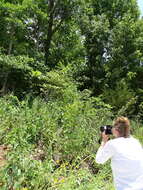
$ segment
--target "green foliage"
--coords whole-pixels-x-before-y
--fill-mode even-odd
[[[84,189],[93,190],[109,190],[113,189],[111,173],[109,166],[100,166],[94,162],[95,154],[98,147],[99,131],[99,126],[106,124],[111,124],[113,116],[124,115],[140,119],[143,117],[143,49],[143,19],[139,19],[139,12],[136,0],[90,0],[86,1],[78,0],[47,0],[43,1],[39,0],[0,0],[0,100],[0,144],[8,145],[10,149],[7,159],[7,164],[1,169],[0,176],[0,188],[4,190],[10,189],[19,190],[36,190],[41,189],[61,190],[74,189],[79,190]],[[142,127],[137,119],[133,123],[133,133],[142,141]]]
[[[108,105],[102,103],[100,99],[91,99],[87,100],[83,99],[84,96],[80,95],[76,90],[74,86],[70,85],[63,92],[63,97],[54,102],[50,101],[47,103],[40,99],[31,100],[29,97],[21,102],[14,96],[10,95],[0,99],[0,128],[1,144],[8,144],[11,148],[8,158],[8,162],[1,175],[4,185],[3,187],[7,188],[11,186],[16,189],[26,187],[29,189],[47,188],[52,188],[55,184],[59,186],[59,188],[72,187],[78,187],[80,183],[84,185],[84,181],[88,179],[88,172],[86,178],[81,174],[82,170],[78,170],[82,167],[82,163],[88,163],[93,165],[93,169],[99,167],[93,162],[95,154],[94,153],[97,148],[99,126],[108,121],[110,122],[111,113]],[[71,172],[77,172],[82,176],[76,179]],[[58,183],[58,181],[62,181],[63,177],[67,181],[66,184]]]
[[[49,1],[42,2],[38,0],[33,3],[33,0],[18,0],[14,1],[0,1],[0,34],[1,66],[2,71],[0,75],[1,80],[0,85],[0,90],[2,95],[12,91],[18,97],[23,98],[25,94],[30,93],[36,96],[59,98],[63,95],[63,89],[67,87],[62,85],[62,77],[57,76],[60,75],[59,68],[67,66],[69,74],[76,82],[80,90],[88,89],[92,92],[91,95],[96,96],[103,94],[104,91],[110,89],[113,91],[120,81],[124,78],[128,78],[129,73],[135,74],[133,78],[130,74],[131,79],[127,81],[127,88],[135,92],[135,97],[137,97],[136,108],[136,113],[142,101],[141,96],[139,92],[142,87],[142,70],[143,48],[142,44],[143,34],[143,21],[139,17],[139,11],[135,0],[124,1],[112,0],[109,3],[104,0],[99,0],[95,1],[91,0],[85,2],[81,0]]]
[[[108,2],[104,0],[94,1],[90,0],[87,4],[82,6],[82,15],[84,15],[80,17],[80,25],[82,33],[85,37],[86,57],[86,65],[84,74],[81,78],[83,84],[82,88],[87,88],[92,90],[94,96],[101,95],[105,88],[107,92],[109,88],[109,93],[114,91],[115,87],[118,86],[119,81],[127,77],[129,72],[136,74],[132,79],[127,81],[127,88],[129,87],[132,92],[133,90],[136,94],[135,96],[139,95],[136,90],[137,84],[139,85],[141,81],[141,78],[137,76],[137,72],[141,73],[142,67],[142,40],[142,26],[143,28],[142,20],[139,19],[139,13],[136,1],[132,0],[128,1],[121,1],[115,0]],[[112,93],[112,97],[115,100],[117,96],[113,97],[115,93]],[[124,98],[124,105],[128,102]],[[119,109],[118,103],[117,101],[117,107],[115,103],[114,105]],[[134,86],[136,80],[136,85]],[[108,92],[105,93],[108,94]]]
[[[1,54],[0,57],[0,66],[1,70],[0,79],[1,77],[0,83],[1,91],[1,95],[5,95],[7,93],[12,92],[19,97],[22,98],[26,92],[29,92],[29,94],[31,89],[32,91],[32,87],[33,85],[31,79],[32,81],[32,75],[31,73],[33,69],[30,66],[31,62],[33,62],[35,61],[31,58],[24,56],[16,56],[18,57],[12,56],[8,56]]]
[[[37,98],[33,100],[29,97],[21,102],[13,95],[6,96],[0,99],[0,144],[8,145],[10,149],[7,156],[6,164],[1,169],[0,179],[2,189],[9,189],[7,188],[20,189],[24,188],[31,189],[54,189],[52,190],[73,189],[81,190],[84,189],[101,189],[106,190],[113,189],[111,171],[109,164],[103,166],[95,163],[95,155],[96,151],[99,146],[98,142],[99,136],[99,126],[107,123],[111,124],[111,119],[112,115],[110,106],[104,103],[98,98],[89,98],[89,92],[84,92],[84,94],[79,94],[72,89],[70,92],[70,98],[67,99],[66,92],[62,99],[46,102],[41,99]],[[132,122],[133,133],[142,142],[142,129],[141,124],[137,121]]]
[[[103,94],[103,99],[112,106],[114,111],[115,111],[117,115],[132,115],[135,110],[135,106],[137,97],[136,98],[135,93],[130,87],[129,89],[128,84],[125,79],[121,79],[123,80],[120,80],[114,88],[115,89],[105,89],[104,93]]]

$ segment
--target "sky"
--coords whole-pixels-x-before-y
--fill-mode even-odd
[[[143,15],[143,0],[138,0],[138,4],[141,12],[142,17]]]

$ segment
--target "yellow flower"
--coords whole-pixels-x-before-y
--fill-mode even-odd
[[[63,177],[61,180],[60,178],[60,183],[64,183],[65,181],[65,179]]]
[[[54,183],[58,183],[58,179],[54,179]]]
[[[60,162],[60,160],[56,160],[56,163],[59,164]]]

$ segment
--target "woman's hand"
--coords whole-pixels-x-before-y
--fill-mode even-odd
[[[109,139],[109,135],[106,135],[104,131],[101,135],[102,137],[102,141],[101,145],[104,146]]]

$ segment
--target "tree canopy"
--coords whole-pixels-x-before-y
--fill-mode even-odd
[[[109,1],[103,0],[90,0],[86,1],[82,0],[35,0],[1,0],[0,5],[0,57],[1,55],[0,63],[1,71],[0,78],[4,80],[0,80],[1,94],[3,95],[10,91],[14,92],[18,95],[26,93],[28,89],[35,94],[40,94],[40,87],[43,83],[42,77],[46,77],[48,72],[64,67],[69,67],[69,77],[72,77],[80,91],[86,89],[90,90],[92,96],[102,96],[105,102],[109,103],[116,108],[116,101],[110,101],[110,97],[114,98],[114,91],[121,92],[118,87],[124,83],[126,87],[127,97],[118,96],[122,103],[119,107],[121,108],[126,103],[128,95],[133,92],[131,97],[136,99],[135,107],[142,103],[143,66],[143,21],[140,17],[136,0],[113,0]],[[25,70],[25,64],[29,69],[29,78]],[[19,86],[19,74],[23,77]],[[32,73],[41,73],[34,75]],[[33,76],[38,79],[32,79]],[[37,86],[34,88],[30,86]]]

